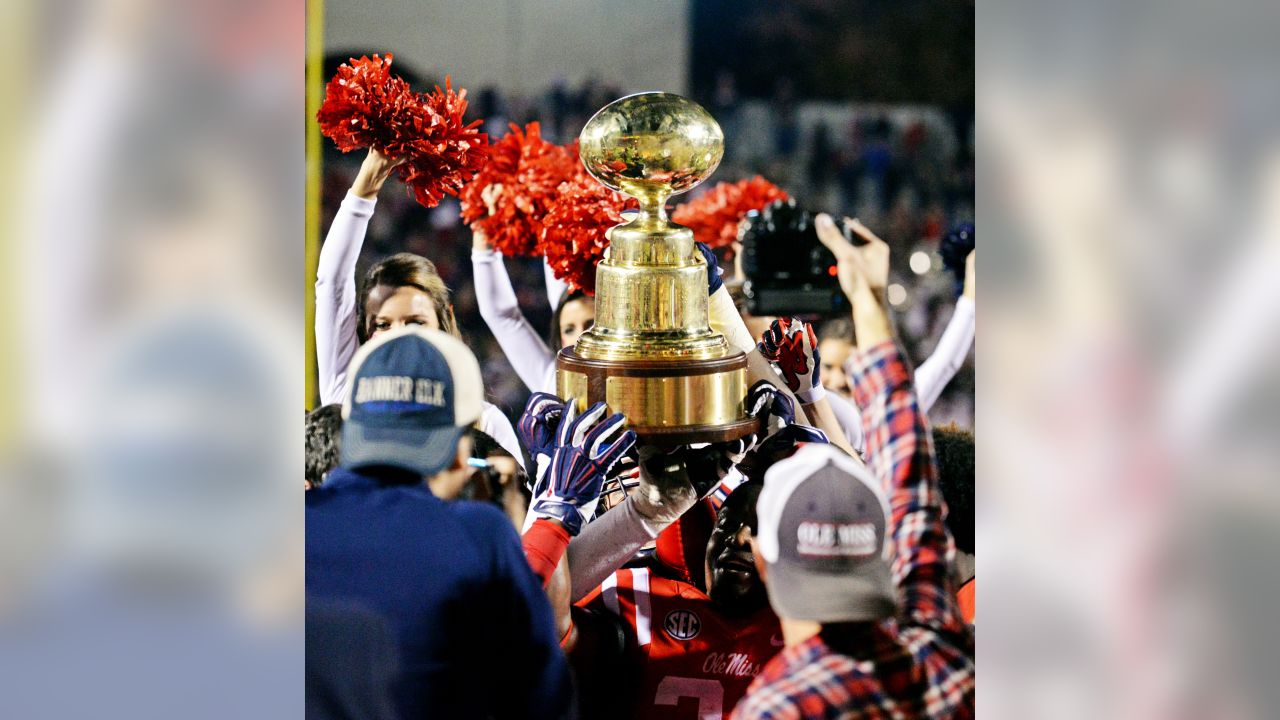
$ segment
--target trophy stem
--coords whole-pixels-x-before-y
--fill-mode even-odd
[[[640,204],[636,220],[636,224],[643,227],[665,227],[671,224],[666,209],[666,204],[669,194],[653,192],[637,198]]]

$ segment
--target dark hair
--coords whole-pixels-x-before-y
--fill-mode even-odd
[[[973,432],[963,429],[953,423],[946,426],[933,428],[933,439],[939,474],[940,489],[948,508],[946,523],[954,538],[958,550],[974,554],[975,536],[975,436]]]
[[[471,454],[473,458],[485,458],[497,456],[513,458],[512,454],[495,440],[492,436],[475,427],[469,429],[473,444]]]
[[[562,312],[566,305],[577,300],[589,298],[582,290],[566,290],[562,295],[553,312],[548,340],[553,353],[558,352],[562,345],[560,322]]]
[[[305,416],[305,450],[304,473],[306,481],[313,487],[319,487],[329,471],[336,467],[339,461],[341,432],[343,424],[341,404],[329,404],[316,409]]]
[[[833,339],[842,340],[850,343],[854,343],[854,331],[852,319],[842,317],[824,322],[820,327],[817,332],[819,342],[829,339]]]
[[[450,298],[450,291],[439,274],[433,262],[421,256],[411,253],[397,253],[372,266],[365,276],[359,296],[357,310],[359,314],[358,335],[362,344],[371,336],[370,319],[366,309],[369,296],[375,287],[384,286],[395,288],[404,287],[414,287],[427,294],[434,306],[440,329],[456,337],[460,337]]]

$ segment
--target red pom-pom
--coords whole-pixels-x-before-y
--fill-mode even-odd
[[[538,122],[531,122],[522,130],[513,124],[509,133],[493,145],[488,163],[462,191],[462,219],[474,229],[483,232],[496,249],[508,256],[527,256],[537,254],[544,216],[558,196],[558,187],[576,176],[581,166],[575,146],[560,146],[542,139]]]
[[[482,168],[488,155],[488,137],[477,130],[480,119],[468,124],[462,119],[467,106],[465,89],[455,93],[447,77],[445,90],[438,87],[430,94],[413,93],[405,81],[391,74],[392,54],[383,59],[376,54],[371,61],[367,56],[342,65],[327,86],[325,100],[317,115],[322,134],[332,139],[343,152],[371,146],[391,157],[406,159],[395,172],[409,187],[418,202],[433,208],[445,194],[457,195],[462,186]]]
[[[585,170],[580,176],[558,187],[558,198],[551,206],[543,222],[543,230],[539,248],[556,277],[566,282],[572,290],[580,289],[589,295],[594,295],[596,268],[608,244],[604,232],[622,221],[621,213],[627,204],[626,199],[587,176]]]
[[[368,147],[383,148],[396,139],[397,128],[409,122],[416,106],[416,100],[406,81],[389,73],[393,57],[389,54],[385,59],[375,54],[372,59],[365,57],[339,66],[337,74],[327,83],[324,102],[316,115],[323,135],[332,139],[342,152]]]
[[[461,189],[484,165],[488,156],[488,136],[476,129],[483,123],[478,119],[466,124],[463,118],[467,105],[465,89],[454,93],[447,75],[445,89],[436,86],[431,95],[420,95],[422,111],[415,117],[412,130],[404,132],[402,144],[388,146],[389,153],[399,157],[401,146],[407,161],[396,170],[402,180],[411,187],[417,201],[427,207],[434,207],[445,194],[458,195]]]
[[[672,220],[693,230],[695,239],[713,248],[729,246],[736,240],[740,221],[752,210],[759,210],[776,200],[788,200],[788,193],[759,175],[736,183],[720,182],[702,195],[676,208],[672,216]]]

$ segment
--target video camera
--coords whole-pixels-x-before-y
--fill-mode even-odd
[[[835,315],[848,313],[848,303],[839,285],[835,256],[819,241],[814,223],[814,214],[797,206],[794,200],[778,200],[758,211],[748,212],[741,236],[744,282],[742,287],[747,312],[753,315]],[[852,243],[861,244],[842,225],[841,231]]]

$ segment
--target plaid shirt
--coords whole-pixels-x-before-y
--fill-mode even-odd
[[[832,649],[821,634],[781,652],[765,666],[734,711],[732,718],[971,718],[974,714],[973,636],[959,613],[951,578],[954,544],[944,524],[945,508],[937,482],[931,437],[926,419],[917,402],[910,369],[894,342],[883,343],[860,357],[854,376],[856,404],[862,408],[869,468],[881,479],[892,509],[893,578],[900,592],[900,615],[868,629],[849,655]]]

